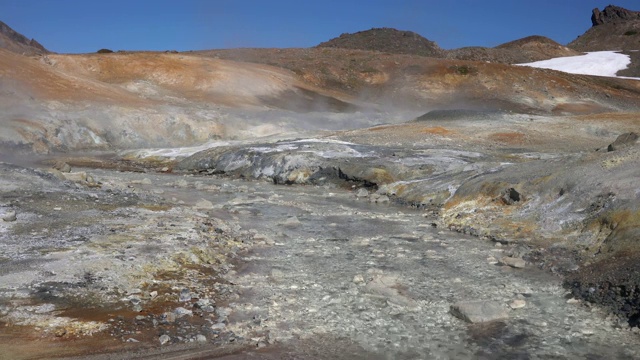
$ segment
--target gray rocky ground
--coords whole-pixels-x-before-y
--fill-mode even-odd
[[[597,201],[597,164],[602,164],[617,198],[608,209],[633,205],[634,173],[634,145],[615,144],[622,150],[605,151],[619,130],[582,125],[571,139],[585,145],[569,144],[573,151],[533,143],[515,151],[510,144],[487,147],[475,139],[460,150],[456,141],[438,134],[472,128],[471,133],[479,134],[473,123],[446,118],[440,122],[420,122],[338,133],[328,137],[229,143],[188,156],[196,150],[145,151],[38,162],[21,166],[2,163],[0,242],[1,324],[6,331],[0,338],[0,352],[6,358],[75,357],[101,359],[124,357],[181,359],[190,358],[382,358],[637,358],[638,333],[622,312],[584,302],[582,294],[563,286],[563,276],[581,270],[586,253],[568,241],[545,249],[542,236],[562,234],[533,210],[551,201],[547,211],[558,203],[544,194],[548,190],[534,176],[545,177],[542,167],[564,182],[568,177],[548,163],[562,156],[565,168],[590,167],[593,179],[566,191],[576,197],[557,221],[571,222],[564,228],[579,233],[585,218],[599,214],[600,207],[584,214],[581,202]],[[539,238],[495,224],[514,220],[511,216],[530,221]],[[532,121],[548,127],[547,119],[518,116],[502,118],[495,127],[509,122],[512,130]],[[500,203],[477,204],[486,192],[481,181],[497,184],[494,196]],[[472,196],[478,211],[461,212],[458,197]],[[510,180],[509,172],[518,167],[526,169]],[[481,127],[491,134],[492,116]],[[430,135],[427,142],[416,141],[417,134]],[[535,194],[538,207],[529,207]],[[81,164],[92,164],[95,168],[77,168]],[[556,119],[553,126],[561,126],[564,120]]]

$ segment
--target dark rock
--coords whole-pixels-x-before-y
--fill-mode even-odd
[[[616,261],[605,260],[586,266],[578,272],[566,278],[564,285],[570,290],[575,298],[583,300],[603,306],[622,318],[627,320],[631,327],[640,327],[640,265],[635,257],[618,258]]]
[[[522,200],[522,196],[521,195],[518,191],[513,188],[508,188],[510,189],[507,189],[502,197],[503,202],[508,205],[512,205]]]
[[[113,53],[113,50],[108,49],[104,48],[99,50],[98,49],[97,53],[102,54],[109,53]]]
[[[640,20],[640,12],[632,11],[617,6],[609,5],[601,11],[597,8],[593,9],[592,14],[591,20],[593,26],[603,25],[609,23],[616,23],[623,22],[631,20]]]
[[[607,147],[607,151],[613,151],[630,146],[634,144],[638,141],[639,135],[634,132],[630,132],[621,135],[616,138],[616,140]]]

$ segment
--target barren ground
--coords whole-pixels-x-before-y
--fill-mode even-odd
[[[0,49],[0,121],[0,267],[0,356],[10,359],[130,357],[180,359],[221,358],[637,358],[640,278],[635,275],[638,256],[640,148],[630,133],[639,133],[640,81],[583,76],[497,64],[340,49],[241,49],[185,53],[118,53],[23,57]],[[470,302],[486,318],[471,324],[458,312]]]

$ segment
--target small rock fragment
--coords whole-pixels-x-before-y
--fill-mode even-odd
[[[174,310],[174,313],[176,317],[176,318],[180,318],[184,316],[191,316],[193,315],[193,311],[186,309],[182,307],[179,307]]]
[[[211,326],[211,329],[215,331],[219,331],[225,328],[227,326],[223,323],[216,323]]]
[[[163,345],[169,342],[171,339],[168,335],[164,334],[159,337],[159,341],[161,345]]]
[[[187,181],[183,179],[181,179],[175,182],[175,186],[183,188],[189,187],[187,186],[189,185]]]
[[[526,301],[522,299],[514,299],[509,305],[510,308],[513,309],[517,309],[522,308],[526,306]]]
[[[170,324],[175,322],[176,320],[176,314],[172,312],[165,312],[162,317],[164,321],[162,321]]]
[[[199,342],[207,342],[207,339],[205,335],[199,334],[196,337],[196,341]]]
[[[182,289],[179,295],[179,301],[182,302],[186,302],[191,301],[192,297],[191,292],[190,293],[189,289]]]
[[[195,204],[195,208],[202,209],[211,209],[213,208],[213,204],[211,201],[204,199],[202,199]]]
[[[472,323],[478,323],[504,319],[508,319],[508,314],[503,306],[494,302],[488,301],[463,301],[451,305],[450,310],[451,314],[465,321]]]
[[[296,216],[293,216],[288,218],[281,224],[284,226],[289,227],[293,227],[297,226],[301,224],[299,220]]]
[[[72,170],[70,165],[63,161],[59,161],[54,164],[53,168],[63,173],[70,173],[71,171]]]
[[[360,188],[356,193],[355,195],[357,198],[361,198],[369,196],[369,192],[364,188]]]
[[[526,264],[525,260],[521,259],[522,258],[506,257],[502,257],[500,261],[501,264],[511,266],[509,267],[518,268],[525,268]]]
[[[85,172],[71,172],[67,173],[63,173],[65,179],[74,182],[83,183],[87,182],[87,173]]]
[[[17,218],[16,211],[15,211],[12,210],[7,212],[3,215],[2,220],[6,222],[12,222],[17,220]]]

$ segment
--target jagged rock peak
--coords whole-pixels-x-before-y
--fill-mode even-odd
[[[640,12],[636,11],[632,11],[613,5],[609,5],[601,11],[597,8],[593,9],[592,16],[591,18],[593,26],[601,25],[607,23],[614,23],[627,21],[632,20],[640,20]]]

